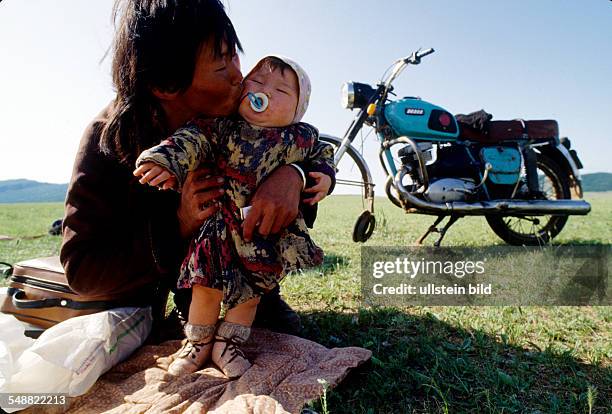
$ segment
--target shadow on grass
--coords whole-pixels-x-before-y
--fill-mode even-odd
[[[430,313],[423,316],[409,314],[393,308],[372,308],[349,314],[324,312],[302,313],[305,337],[329,347],[360,346],[372,350],[373,356],[371,362],[353,373],[338,387],[326,395],[329,413],[475,413],[528,413],[605,413],[612,405],[612,370],[608,367],[584,364],[573,357],[570,352],[560,353],[550,349],[535,351],[508,344],[502,334],[501,339],[479,330],[465,330],[441,321]],[[589,412],[589,388],[596,388],[595,404]],[[313,407],[320,412],[321,402],[316,402]]]
[[[606,246],[610,244],[600,240],[594,239],[567,239],[560,243],[555,243],[553,239],[553,246]]]

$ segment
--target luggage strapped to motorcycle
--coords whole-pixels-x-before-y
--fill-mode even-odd
[[[470,115],[459,117],[458,121],[460,128],[460,138],[471,141],[483,143],[497,143],[501,141],[522,140],[527,140],[538,141],[543,140],[558,139],[559,135],[559,130],[557,121],[553,120],[527,120],[517,119],[508,121],[502,120],[495,121],[489,120],[481,124],[483,128],[477,128],[476,124],[465,122],[471,120]]]

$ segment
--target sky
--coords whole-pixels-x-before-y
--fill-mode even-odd
[[[304,119],[325,133],[341,137],[355,114],[340,106],[340,87],[346,80],[375,84],[391,63],[419,48],[433,47],[437,52],[423,60],[421,65],[407,69],[394,84],[398,96],[418,96],[457,114],[484,109],[498,119],[557,119],[562,136],[569,136],[586,168],[581,172],[612,172],[612,134],[609,129],[612,116],[612,0],[522,0],[508,1],[386,0],[382,1],[330,0],[224,0],[225,4],[246,52],[241,57],[244,74],[264,55],[272,53],[287,55],[299,62],[310,75],[313,89],[309,108]],[[0,0],[0,180],[24,178],[53,183],[68,183],[81,134],[88,123],[114,96],[110,75],[110,57],[104,57],[112,41],[114,27],[111,18],[113,0]],[[363,148],[378,185],[383,182],[374,135],[369,135],[364,143],[355,143]]]

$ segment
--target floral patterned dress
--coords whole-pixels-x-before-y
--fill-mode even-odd
[[[153,161],[173,172],[181,184],[188,173],[204,163],[213,164],[225,178],[225,194],[218,212],[203,224],[197,236],[190,243],[188,254],[182,265],[178,284],[178,288],[190,288],[195,284],[222,290],[224,304],[228,309],[273,289],[284,276],[290,272],[318,265],[323,261],[323,251],[310,239],[304,219],[300,216],[280,234],[265,238],[255,234],[249,243],[242,238],[242,222],[240,209],[249,205],[251,197],[262,180],[280,166],[295,162],[309,161],[317,169],[334,174],[333,149],[327,144],[318,141],[318,131],[309,124],[299,123],[281,128],[268,128],[253,126],[242,120],[230,118],[197,119],[178,130],[168,139],[141,154],[136,165]]]

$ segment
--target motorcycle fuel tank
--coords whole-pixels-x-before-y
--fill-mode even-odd
[[[423,140],[440,141],[455,141],[459,134],[459,129],[454,116],[442,108],[417,98],[405,98],[387,104],[384,110],[384,114],[387,121],[395,133],[399,136],[407,136],[413,138],[418,138]]]

